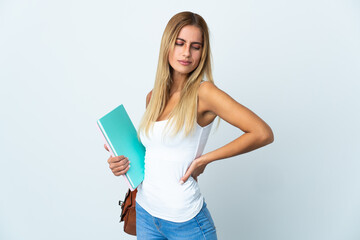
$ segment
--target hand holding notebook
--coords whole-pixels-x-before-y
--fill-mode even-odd
[[[134,126],[123,105],[122,104],[98,120],[97,125],[104,139],[108,149],[113,157],[125,155],[132,162],[131,166],[123,176],[127,182],[131,191],[132,191],[143,181],[144,177],[145,148],[137,137],[137,132]],[[123,157],[119,157],[118,160],[123,159]]]
[[[125,156],[121,155],[122,156],[114,156],[116,157],[110,156],[108,160],[109,166],[115,176],[119,176],[124,174],[128,171],[130,167],[130,163],[129,159]],[[107,144],[104,144],[104,148],[109,152],[110,152],[109,147],[108,149]]]

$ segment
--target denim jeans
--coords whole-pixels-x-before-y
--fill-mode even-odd
[[[217,235],[215,226],[212,218],[208,209],[207,210],[205,200],[203,206],[199,213],[193,218],[187,221],[183,222],[174,222],[158,218],[151,215],[136,202],[136,231],[138,240],[201,240],[205,239],[208,240],[217,240]]]

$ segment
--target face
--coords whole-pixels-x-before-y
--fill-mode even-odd
[[[173,69],[175,74],[187,75],[195,69],[199,64],[202,52],[202,32],[197,26],[187,25],[182,28],[179,33],[175,42],[175,46],[173,50],[170,50],[168,59],[170,64]]]

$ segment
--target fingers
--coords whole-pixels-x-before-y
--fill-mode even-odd
[[[130,161],[125,156],[121,155],[122,156],[110,157],[108,158],[109,167],[115,176],[119,176],[124,174],[129,170],[130,166]]]
[[[180,182],[179,182],[181,185],[185,183],[188,179],[189,177],[187,172],[180,180]]]
[[[116,156],[114,157],[110,156],[107,161],[110,165],[110,163],[115,163],[123,161],[127,159],[124,155],[120,155],[122,156]]]
[[[130,165],[128,162],[126,165],[113,169],[112,171],[115,176],[119,176],[124,174],[129,170],[130,166]]]
[[[110,152],[106,144],[104,144],[104,148],[109,152]]]
[[[107,161],[109,165],[109,167],[115,176],[119,176],[124,174],[129,170],[130,166],[130,162],[127,157],[126,157],[123,155],[119,156],[115,156],[115,157],[110,156]],[[108,147],[107,144],[104,144],[104,148],[109,152],[110,152]]]

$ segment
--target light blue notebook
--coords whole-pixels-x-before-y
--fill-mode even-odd
[[[122,104],[101,118],[97,121],[97,125],[104,138],[108,148],[113,156],[118,156],[123,155],[128,158],[131,163],[129,169],[125,175],[123,175],[128,183],[130,190],[132,191],[143,181],[144,177],[144,170],[145,148],[142,143],[138,140],[136,128],[134,126],[123,105]]]

